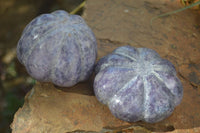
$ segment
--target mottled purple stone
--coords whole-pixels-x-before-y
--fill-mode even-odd
[[[122,46],[113,51],[112,53],[100,59],[96,66],[96,76],[94,82],[94,91],[97,98],[100,102],[107,105],[111,111],[113,115],[122,120],[130,122],[135,122],[140,120],[145,121],[150,123],[154,123],[162,120],[169,116],[177,105],[180,104],[182,98],[183,92],[182,84],[176,75],[176,70],[172,63],[167,60],[163,59],[153,50],[146,48],[136,48],[129,46]]]
[[[81,81],[87,80],[91,74],[95,63],[97,52],[97,45],[95,37],[91,30],[80,16],[76,15],[71,15],[64,11],[59,10],[49,14],[43,14],[39,16],[34,19],[26,26],[18,43],[17,50],[17,56],[19,60],[26,68],[28,73],[34,78],[39,81],[48,82],[52,82],[58,86],[67,87],[72,86]]]

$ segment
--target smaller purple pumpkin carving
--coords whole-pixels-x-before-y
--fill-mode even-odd
[[[135,122],[140,120],[145,121],[150,123],[154,123],[162,120],[169,116],[177,105],[180,104],[182,98],[183,92],[182,84],[176,75],[176,70],[172,63],[167,60],[161,58],[158,53],[151,49],[145,48],[136,48],[129,46],[122,46],[113,51],[112,53],[100,59],[96,66],[96,76],[94,82],[94,91],[97,98],[101,103],[108,105],[109,108],[113,115],[122,120],[130,122]]]
[[[34,78],[39,81],[46,82],[52,82],[58,86],[67,87],[72,86],[81,81],[87,80],[92,73],[96,58],[97,52],[97,45],[95,37],[91,30],[80,16],[76,15],[71,15],[64,11],[59,10],[49,14],[43,14],[39,16],[34,19],[28,24],[24,30],[20,39],[17,46],[17,56],[20,62],[25,66],[28,73]]]

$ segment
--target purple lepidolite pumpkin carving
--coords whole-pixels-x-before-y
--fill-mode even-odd
[[[172,63],[167,60],[163,59],[153,50],[146,48],[136,48],[129,46],[122,46],[113,51],[112,53],[100,59],[96,66],[95,70],[97,74],[95,78],[94,85],[94,91],[97,98],[100,102],[107,105],[111,111],[113,115],[122,120],[130,122],[135,122],[140,120],[152,123],[160,121],[167,117],[172,113],[174,109],[181,101],[183,93],[182,85],[180,81],[177,77],[175,68]]]
[[[95,63],[97,52],[97,46],[95,36],[91,30],[80,16],[76,15],[71,15],[64,11],[59,10],[49,14],[43,14],[39,16],[34,19],[26,26],[18,43],[17,50],[17,56],[20,62],[25,65],[26,69],[31,76],[36,79],[40,81],[47,82],[52,82],[58,86],[67,87],[75,85],[77,82],[86,80],[92,72]]]

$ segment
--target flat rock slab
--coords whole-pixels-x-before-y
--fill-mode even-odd
[[[178,9],[182,7],[179,0],[151,0],[147,1],[143,0],[138,1],[122,0],[87,0],[85,10],[83,16],[96,35],[98,42],[98,59],[109,53],[116,48],[123,45],[129,45],[137,47],[146,47],[156,50],[162,57],[171,61],[176,67],[178,75],[184,87],[184,94],[183,99],[180,105],[176,107],[172,115],[166,119],[155,124],[148,124],[143,122],[129,123],[116,119],[110,112],[108,108],[97,101],[93,93],[92,86],[93,78],[84,83],[80,83],[71,88],[59,88],[49,83],[37,83],[30,92],[26,95],[24,105],[16,113],[11,128],[14,133],[27,133],[50,132],[57,133],[77,131],[81,132],[82,131],[87,132],[91,131],[96,132],[109,132],[113,131],[118,132],[188,132],[200,132],[200,47],[200,22],[199,11],[192,10],[190,9],[167,17],[159,18],[153,21],[152,25],[150,24],[151,18],[163,13]]]
[[[87,92],[81,92],[81,90],[88,89],[92,89],[86,85],[88,84],[80,84],[76,86],[78,87],[72,89],[66,90],[66,92],[59,90],[59,88],[55,88],[54,85],[48,83],[44,84],[37,83],[31,91],[26,95],[24,107],[17,112],[15,116],[14,124],[12,126],[14,132],[18,132],[22,133],[29,132],[46,132],[61,133],[78,130],[78,129],[92,131],[100,131],[103,126],[108,125],[112,127],[116,126],[120,126],[127,125],[127,123],[122,121],[118,120],[111,115],[107,107],[103,105],[99,104],[95,97],[92,93],[92,90]],[[77,88],[81,88],[78,91]]]

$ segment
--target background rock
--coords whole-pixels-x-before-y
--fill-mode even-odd
[[[116,48],[123,45],[131,45],[137,47],[147,47],[156,50],[162,57],[171,61],[175,66],[184,88],[184,94],[183,99],[180,105],[176,107],[172,115],[168,118],[156,124],[149,124],[141,122],[131,123],[124,122],[115,118],[110,112],[107,107],[99,103],[94,96],[92,89],[92,79],[87,82],[79,84],[71,88],[57,88],[53,85],[48,83],[37,83],[31,91],[26,95],[24,106],[17,111],[11,127],[14,133],[22,133],[29,132],[33,133],[38,132],[70,132],[79,130],[80,131],[111,132],[111,130],[123,132],[152,132],[200,132],[200,84],[199,80],[200,67],[199,63],[200,57],[200,21],[199,12],[190,9],[170,16],[156,19],[151,26],[150,23],[151,18],[163,13],[181,8],[180,2],[176,0],[151,0],[147,1],[143,0],[138,1],[120,0],[100,0],[88,0],[86,4],[86,8],[83,16],[94,32],[98,40],[98,59],[109,53]]]

